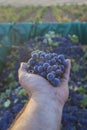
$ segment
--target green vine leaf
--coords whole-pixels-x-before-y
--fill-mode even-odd
[[[84,97],[82,101],[80,102],[82,107],[87,107],[87,95],[84,95]]]
[[[5,102],[4,103],[4,107],[7,108],[10,106],[11,102],[9,99]]]

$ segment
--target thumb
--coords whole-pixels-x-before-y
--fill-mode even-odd
[[[22,74],[23,75],[27,73],[27,68],[28,68],[26,63],[22,62],[18,71],[18,76],[19,78]]]
[[[28,65],[27,67],[27,63],[22,62],[18,71],[19,82],[22,86],[29,94],[30,98],[31,96],[31,92],[29,91],[29,87],[26,86],[28,86],[29,76],[27,75],[29,75],[27,71]]]
[[[63,76],[62,81],[64,83],[68,83],[70,74],[71,63],[70,59],[65,60],[67,61],[67,64],[65,72]]]
[[[22,62],[20,66],[20,71],[27,72],[27,67],[28,69],[27,64],[27,63]]]

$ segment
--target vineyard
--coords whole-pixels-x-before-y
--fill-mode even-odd
[[[71,59],[71,70],[69,84],[69,97],[64,107],[63,113],[62,120],[61,130],[87,130],[87,45],[85,39],[81,44],[81,39],[85,37],[86,40],[86,33],[85,35],[78,31],[75,27],[78,27],[73,25],[73,30],[79,33],[81,37],[76,36],[78,35],[68,33],[67,35],[58,34],[57,29],[51,30],[53,26],[51,23],[57,24],[57,22],[63,22],[62,25],[64,29],[65,22],[72,23],[76,22],[76,26],[80,22],[82,22],[78,26],[84,25],[87,21],[87,5],[83,5],[69,5],[41,7],[41,6],[36,7],[32,6],[20,7],[4,6],[0,6],[0,23],[2,27],[0,31],[0,59],[1,61],[1,56],[4,57],[4,61],[2,65],[2,69],[0,69],[0,130],[7,130],[10,126],[20,110],[22,109],[29,99],[29,98],[26,92],[19,83],[18,78],[18,70],[21,62],[26,62],[30,63],[31,62],[30,71],[34,72],[35,66],[39,67],[37,75],[38,74],[50,81],[54,86],[54,87],[58,85],[59,81],[56,77],[57,83],[53,82],[53,79],[50,79],[48,74],[51,71],[46,69],[48,68],[43,69],[43,64],[48,58],[47,65],[55,68],[51,68],[54,73],[52,73],[52,77],[56,72],[56,76],[60,73],[59,72],[56,58],[58,54],[61,58],[60,54],[64,55],[66,59]],[[29,58],[36,56],[37,58],[37,54],[39,54],[39,51],[46,52],[43,54],[50,54],[50,55],[46,57],[42,57],[41,61],[37,64],[29,61]],[[24,28],[21,28],[21,26],[25,25],[27,24],[26,28],[27,27],[31,26],[30,30],[31,34],[27,30],[28,39],[25,37]],[[4,37],[3,41],[3,35],[5,31],[1,31],[7,26],[7,29],[10,28],[10,33]],[[42,31],[32,27],[31,23],[36,23],[33,25],[37,25],[39,29],[42,29]],[[61,64],[59,60],[61,69],[65,69],[64,62]],[[39,36],[35,36],[31,33],[43,33]],[[80,29],[80,31],[85,32],[86,28],[84,29]],[[35,55],[30,54],[34,51],[36,51]],[[51,61],[50,57],[55,58],[55,60]],[[6,24],[5,26],[1,23],[8,23],[8,27]],[[41,24],[47,21],[47,25]],[[23,21],[24,25],[20,25]],[[31,25],[27,25],[28,21]],[[50,29],[46,30],[48,26]],[[11,41],[8,41],[10,37]],[[60,75],[63,72],[61,71]],[[18,23],[17,25],[14,23]],[[43,74],[43,70],[45,70],[44,72]],[[61,77],[59,74],[59,78]]]
[[[49,22],[62,22],[79,21],[87,21],[87,5],[64,5],[60,6],[56,6],[42,7],[41,6],[37,7],[30,6],[30,7],[28,6],[24,7],[20,7],[4,6],[0,6],[0,20],[1,24],[3,22],[33,22],[37,21],[42,22],[48,21]]]

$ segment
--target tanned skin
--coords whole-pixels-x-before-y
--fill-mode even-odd
[[[21,85],[27,92],[30,98],[30,99],[27,104],[25,108],[21,111],[12,125],[9,130],[60,130],[61,128],[61,121],[63,108],[65,103],[67,99],[69,94],[68,83],[70,72],[71,64],[69,59],[67,59],[67,65],[63,78],[62,78],[60,86],[56,87],[53,87],[47,80],[42,77],[38,75],[28,73],[27,70],[27,64],[22,62],[18,72],[19,80],[19,81]]]

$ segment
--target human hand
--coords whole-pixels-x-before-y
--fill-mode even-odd
[[[67,59],[67,66],[63,77],[59,86],[58,87],[54,87],[44,78],[40,76],[35,74],[31,74],[27,72],[27,64],[25,63],[21,63],[21,65],[18,72],[19,80],[19,81],[22,86],[27,92],[29,95],[29,96],[33,97],[32,96],[36,97],[41,98],[41,96],[45,98],[49,98],[51,99],[53,98],[63,106],[64,106],[65,103],[68,97],[69,93],[68,84],[69,76],[70,72],[71,64],[69,59]]]

